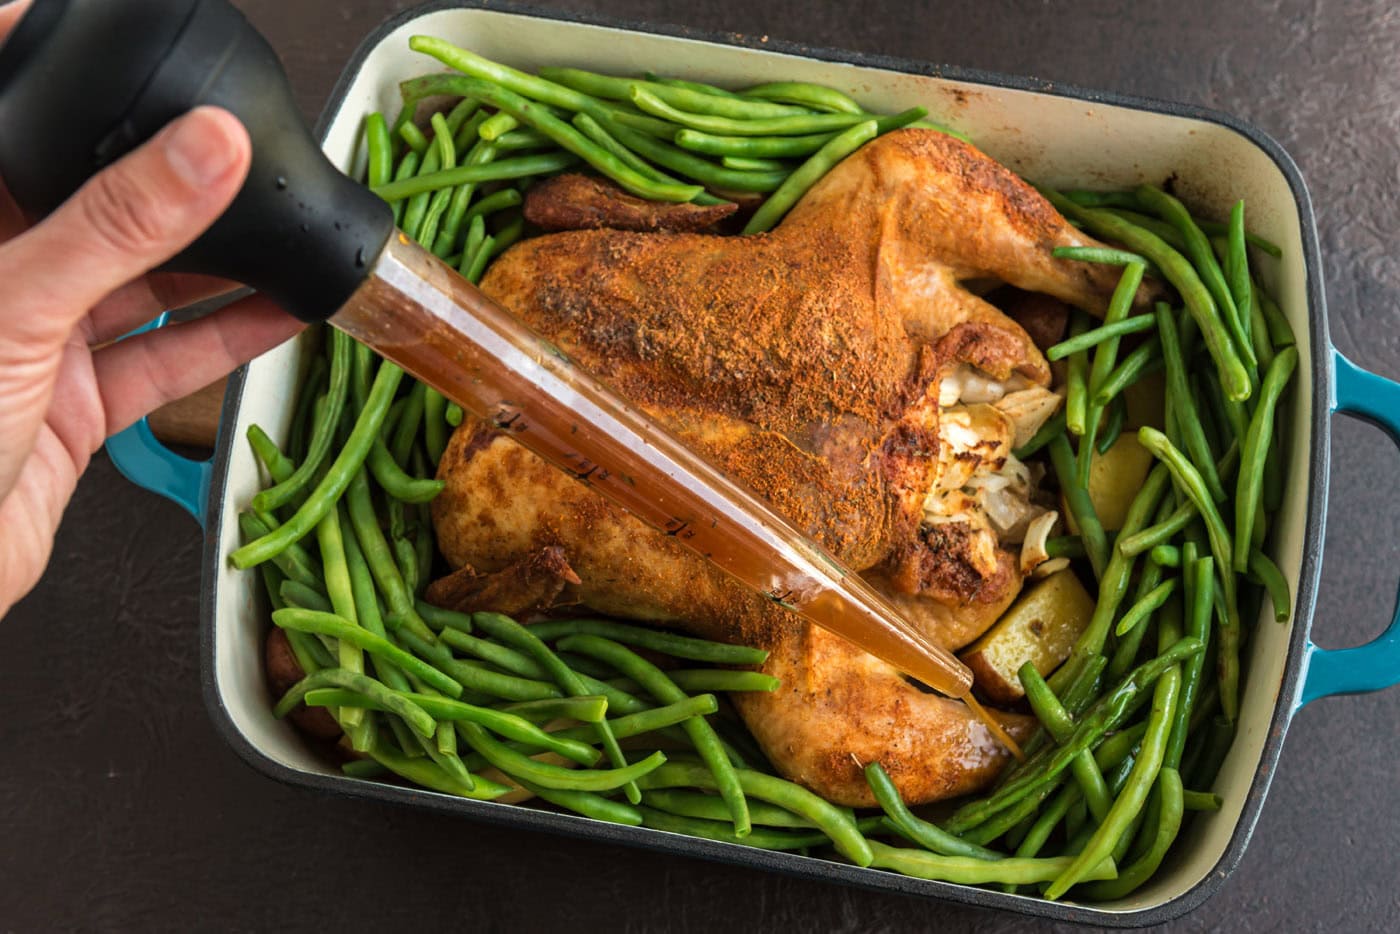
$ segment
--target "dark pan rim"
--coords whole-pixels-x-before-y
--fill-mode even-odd
[[[1320,573],[1330,459],[1332,361],[1313,208],[1307,188],[1294,161],[1278,143],[1262,131],[1227,114],[1194,106],[1083,88],[1040,79],[907,60],[661,24],[627,22],[589,14],[545,10],[501,0],[436,0],[395,14],[367,36],[346,65],[316,126],[321,140],[343,105],[350,84],[372,50],[394,30],[428,13],[451,9],[470,9],[679,38],[1041,94],[1207,122],[1229,129],[1261,149],[1282,172],[1294,197],[1300,223],[1313,360],[1311,434],[1304,545],[1289,652],[1268,731],[1241,815],[1217,864],[1190,889],[1158,905],[1135,910],[1115,911],[903,876],[823,859],[746,848],[642,828],[625,827],[555,812],[460,799],[428,791],[300,771],[276,762],[252,744],[235,724],[216,685],[214,633],[223,503],[233,436],[248,372],[245,366],[232,375],[224,402],[207,507],[201,602],[201,677],[204,700],[219,733],[248,764],[273,779],[327,793],[432,808],[489,822],[649,849],[874,890],[935,898],[973,906],[1016,911],[1059,920],[1120,927],[1138,927],[1166,922],[1193,910],[1214,894],[1238,865],[1256,825],[1298,697]]]

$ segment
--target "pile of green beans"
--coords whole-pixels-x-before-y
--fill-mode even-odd
[[[1177,198],[1147,185],[1132,192],[1045,194],[1070,220],[1114,246],[1055,250],[1064,262],[1106,264],[1120,268],[1120,281],[1098,324],[1076,311],[1065,340],[1047,350],[1049,360],[1064,361],[1066,408],[1016,454],[1047,459],[1079,534],[1052,540],[1053,552],[1071,558],[1082,581],[1098,581],[1095,611],[1067,660],[1046,681],[1029,661],[1019,673],[1029,707],[1043,728],[1027,745],[1028,759],[1009,768],[993,789],[934,825],[910,813],[878,762],[866,766],[866,779],[892,830],[938,857],[1007,863],[1005,876],[965,876],[1005,882],[1009,892],[1033,883],[1045,898],[1118,899],[1150,880],[1185,825],[1185,811],[1220,807],[1210,789],[1229,744],[1239,712],[1243,646],[1267,594],[1278,622],[1287,621],[1291,607],[1288,585],[1264,548],[1282,497],[1286,390],[1299,360],[1290,327],[1262,286],[1250,251],[1278,257],[1277,247],[1245,233],[1243,204],[1220,226],[1196,220]],[[1110,449],[1123,429],[1123,392],[1143,376],[1164,370],[1164,410],[1154,423],[1137,428],[1137,440],[1156,461],[1114,535],[1099,521],[1088,486],[1095,458]],[[917,872],[877,848],[875,865]],[[1144,281],[1168,298],[1146,309]],[[1039,861],[1041,873],[1010,872],[1019,860]]]
[[[870,113],[836,89],[799,82],[772,83],[734,92],[669,78],[607,76],[571,68],[544,68],[534,75],[492,61],[434,37],[415,36],[409,45],[457,72],[427,76],[403,83],[404,112],[392,127],[377,113],[368,119],[369,186],[393,205],[403,229],[443,258],[458,258],[459,269],[479,273],[491,256],[505,248],[498,233],[484,252],[481,244],[491,238],[471,215],[475,189],[527,185],[530,180],[583,164],[637,196],[655,201],[718,204],[745,194],[766,195],[742,231],[747,234],[770,230],[827,171],[866,141],[901,127],[918,126],[958,135],[929,121],[921,107],[890,115]],[[419,101],[447,96],[461,101],[447,115],[435,115],[427,133],[413,119]],[[514,216],[507,207],[492,227],[507,228]]]
[[[1018,673],[1041,731],[991,790],[936,822],[910,810],[879,760],[861,764],[878,808],[860,815],[777,776],[719,692],[777,690],[778,680],[755,671],[766,653],[605,619],[550,619],[527,626],[497,613],[457,613],[424,603],[426,586],[441,569],[427,504],[443,489],[434,470],[463,414],[440,395],[337,331],[313,331],[284,449],[256,425],[247,436],[268,483],[239,520],[246,542],[230,559],[262,574],[274,625],[284,633],[304,676],[274,703],[277,717],[314,707],[328,711],[345,734],[335,754],[354,779],[403,781],[444,794],[483,800],[525,796],[584,817],[762,848],[837,856],[854,864],[931,879],[1094,900],[1121,899],[1152,878],[1193,812],[1222,806],[1209,790],[1236,730],[1243,647],[1266,594],[1280,623],[1290,615],[1289,587],[1265,548],[1283,490],[1287,387],[1299,361],[1291,330],[1252,263],[1279,248],[1245,231],[1242,203],[1224,223],[1203,222],[1167,192],[1145,186],[1130,192],[1045,192],[1071,221],[1112,246],[1059,249],[1062,262],[1115,265],[1122,276],[1098,323],[1076,311],[1066,339],[1045,354],[1063,366],[1066,406],[1015,455],[1045,460],[1079,529],[1048,543],[1098,595],[1093,616],[1065,662],[1046,679],[1029,663]],[[416,37],[410,45],[456,70],[404,83],[401,115],[367,117],[365,183],[392,204],[402,230],[477,282],[493,258],[526,232],[519,207],[530,183],[582,164],[648,200],[713,204],[746,192],[765,195],[743,232],[767,231],[838,161],[878,134],[923,123],[923,110],[876,116],[837,90],[793,81],[732,90],[652,75],[627,79],[556,67],[526,75],[435,39]],[[1118,441],[1128,421],[1124,390],[1157,370],[1165,373],[1165,412],[1136,436],[1157,461],[1117,531],[1100,523],[1087,485],[1095,462]],[[450,105],[424,119],[418,105],[428,97]],[[1144,281],[1167,300],[1144,307]]]

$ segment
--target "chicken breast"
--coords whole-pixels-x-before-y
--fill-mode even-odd
[[[831,171],[770,234],[739,237],[587,230],[526,240],[498,259],[481,286],[585,367],[737,479],[889,595],[932,639],[953,650],[985,631],[1021,589],[1021,570],[1003,538],[1010,529],[981,498],[986,479],[1013,469],[1007,422],[945,388],[971,372],[985,385],[1045,392],[1050,368],[1025,331],[966,286],[1000,281],[1099,312],[1117,280],[1110,269],[1053,259],[1057,245],[1091,245],[1032,189],[974,148],[934,131],[904,130],[870,143]],[[581,583],[564,588],[558,600],[770,650],[764,670],[783,680],[778,692],[733,697],[752,732],[779,771],[839,804],[873,805],[861,772],[864,762],[881,760],[908,802],[925,802],[973,791],[992,776],[1007,754],[964,705],[920,689],[888,665],[772,604],[483,423],[463,423],[438,468],[447,488],[432,505],[440,546],[450,562],[490,573],[548,547],[560,547]],[[1003,720],[1015,736],[1029,731],[1030,719],[1008,713]]]

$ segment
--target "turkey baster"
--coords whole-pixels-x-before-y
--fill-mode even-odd
[[[47,215],[97,172],[197,105],[217,105],[239,116],[253,139],[252,168],[243,188],[220,221],[165,268],[229,278],[261,290],[305,322],[325,321],[359,340],[529,449],[781,605],[852,642],[940,692],[965,699],[1004,743],[1016,746],[972,699],[970,670],[905,622],[886,600],[779,516],[579,368],[450,268],[395,230],[390,206],[339,172],[322,155],[296,109],[282,67],[268,44],[226,0],[36,0],[0,51],[0,173],[22,208],[33,217]]]

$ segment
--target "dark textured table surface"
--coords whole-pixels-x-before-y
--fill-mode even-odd
[[[47,577],[0,625],[0,930],[75,928],[130,930],[407,928],[452,925],[474,930],[844,930],[1020,930],[1036,924],[1018,917],[849,890],[637,851],[510,831],[286,788],[247,768],[213,732],[199,695],[197,648],[200,533],[178,508],[128,486],[99,454],[67,514]],[[783,0],[596,0],[543,5],[962,65],[1205,105],[1235,114],[1274,135],[1301,165],[1317,208],[1334,342],[1367,369],[1400,378],[1400,253],[1394,245],[1400,232],[1400,9],[1388,0],[1152,3],[864,0],[860,3]],[[1368,697],[1326,700],[1301,713],[1291,728],[1261,821],[1240,869],[1217,896],[1180,923],[1185,929],[1394,929],[1400,916],[1400,808],[1390,776],[1400,755],[1399,690]],[[1377,430],[1341,418],[1335,428],[1331,504],[1315,638],[1329,647],[1375,636],[1395,605],[1397,453]],[[390,0],[238,0],[284,58],[306,113],[315,114],[360,38],[403,4]]]

